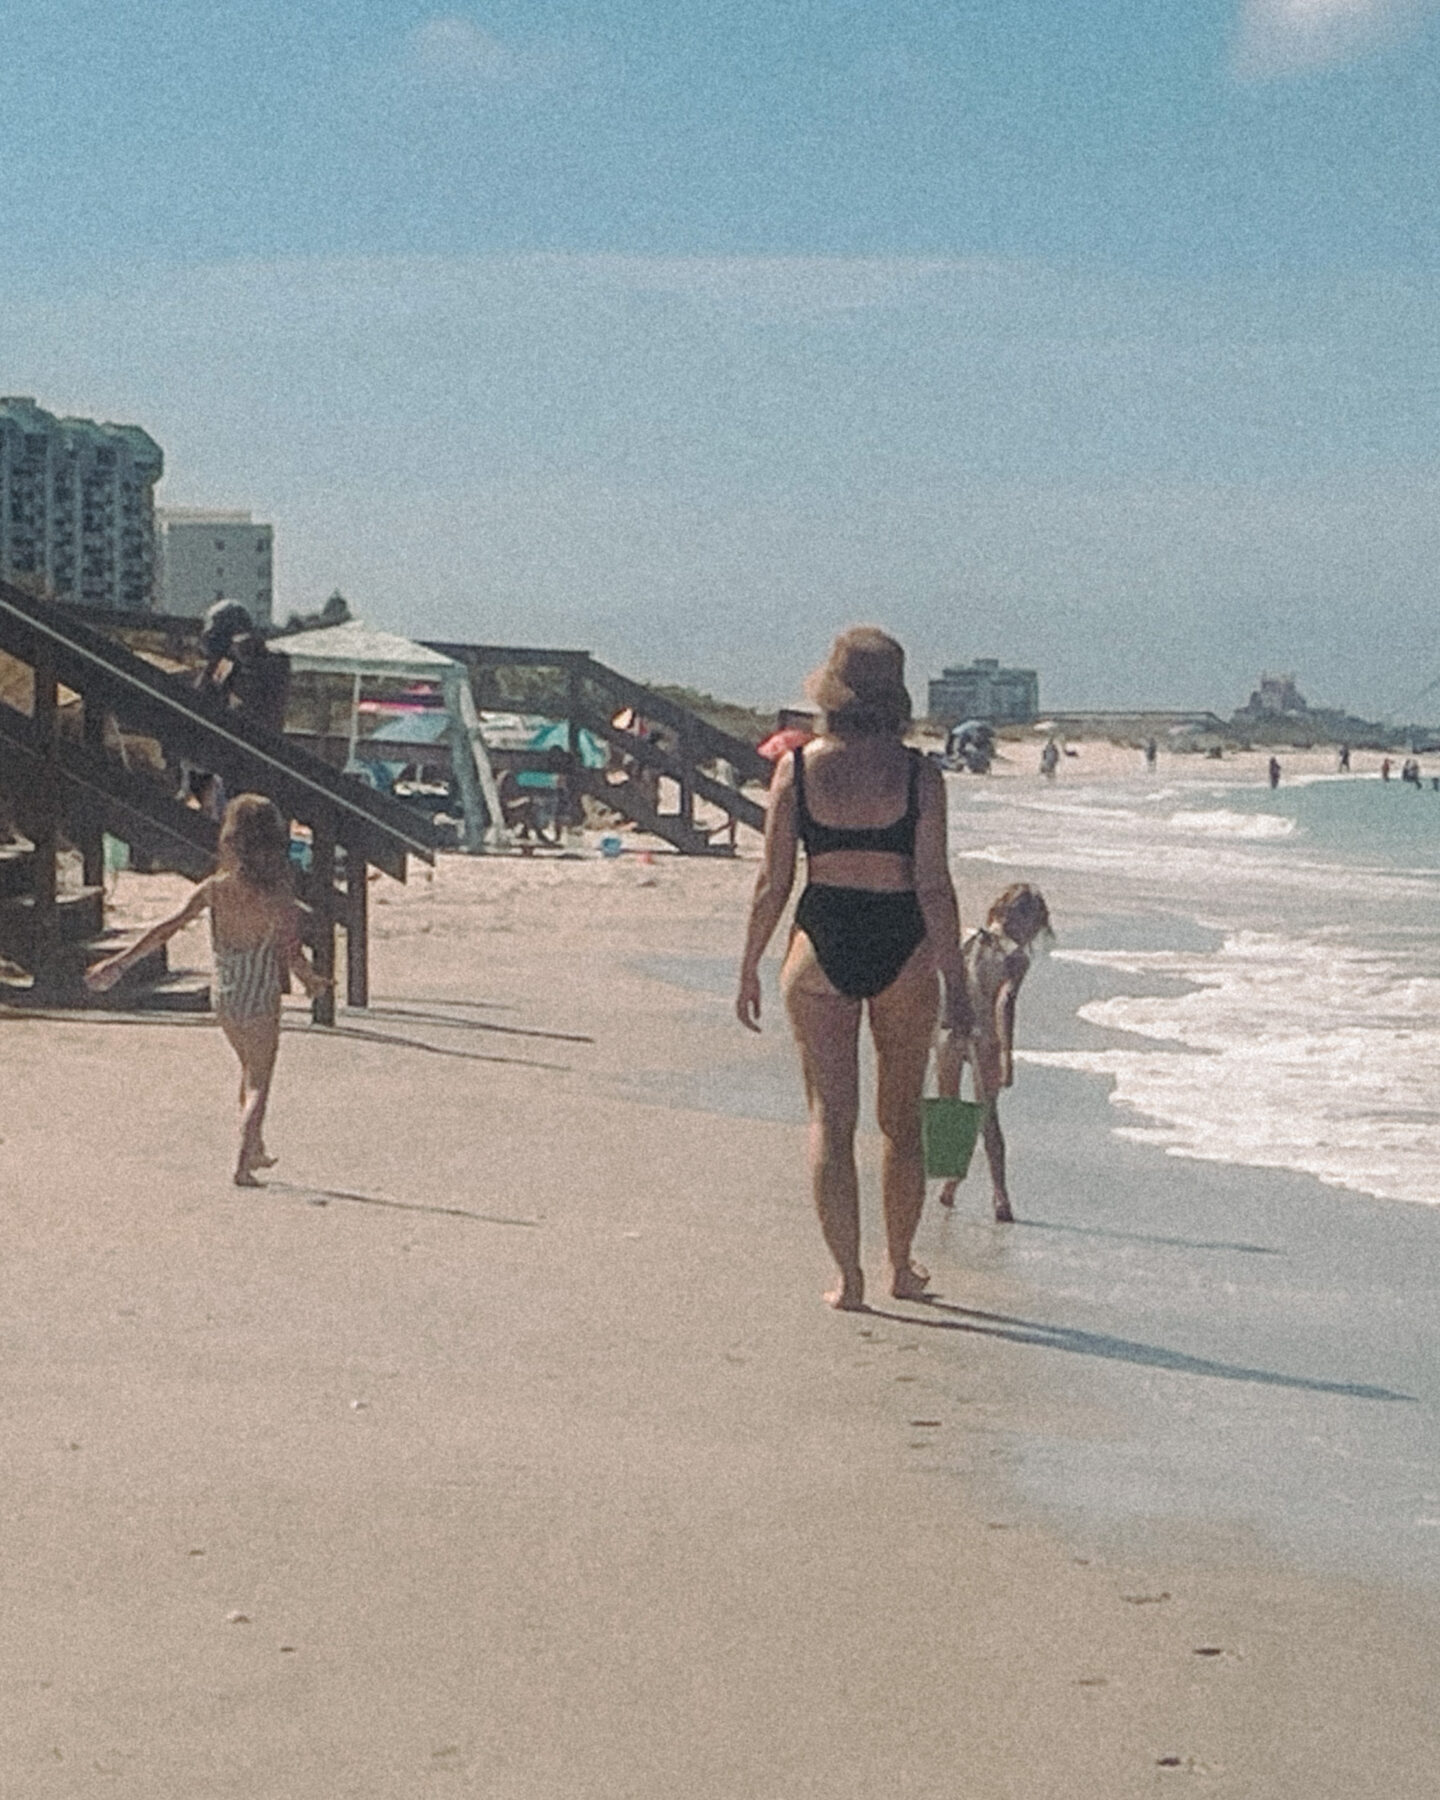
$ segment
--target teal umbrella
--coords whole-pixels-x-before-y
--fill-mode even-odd
[[[583,727],[576,727],[574,741],[575,749],[582,766],[594,770],[605,769],[609,760],[607,748],[594,733]],[[545,724],[531,739],[528,747],[534,750],[569,749],[568,728],[565,722],[557,721]]]

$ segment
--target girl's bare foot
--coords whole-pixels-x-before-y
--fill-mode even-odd
[[[268,1169],[276,1165],[279,1158],[262,1150],[253,1160],[250,1166],[254,1169]]]
[[[911,1262],[903,1269],[896,1269],[891,1286],[892,1297],[899,1299],[923,1299],[930,1280],[929,1272],[919,1265]]]
[[[997,1222],[1013,1222],[1014,1217],[1007,1195],[1001,1191],[996,1191],[992,1197],[992,1202],[994,1217]]]
[[[842,1279],[836,1287],[828,1291],[824,1297],[827,1304],[836,1310],[865,1311],[863,1274],[858,1274],[852,1279]]]
[[[947,1207],[953,1207],[955,1203],[955,1198],[959,1183],[957,1179],[951,1178],[946,1181],[939,1192],[938,1199],[941,1205]]]
[[[262,1185],[255,1178],[250,1166],[242,1164],[236,1168],[233,1177],[233,1182],[237,1187],[252,1188],[258,1188]]]

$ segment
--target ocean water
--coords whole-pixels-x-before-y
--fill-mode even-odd
[[[1091,1546],[1130,1549],[1178,1526],[1268,1546],[1312,1566],[1434,1589],[1440,1578],[1440,793],[1360,776],[1267,786],[1208,774],[1086,782],[1070,764],[1060,782],[952,780],[953,857],[969,895],[1024,876],[1053,891],[1060,937],[1020,1008],[1020,1077],[1006,1107],[1018,1225],[995,1235],[972,1210],[923,1246],[954,1257],[953,1290],[964,1296],[966,1265],[987,1258],[1019,1281],[1025,1316],[1002,1323],[958,1310],[967,1330],[1007,1331],[1082,1418],[1104,1419],[1104,1428],[1006,1435],[1000,1447],[1011,1488]]]
[[[1179,1156],[1310,1174],[1337,1188],[1386,1200],[1440,1205],[1440,792],[1366,777],[1323,778],[1279,786],[1235,785],[1218,772],[1215,780],[1039,783],[951,781],[952,843],[958,865],[997,864],[997,886],[1020,870],[1044,887],[1047,871],[1109,921],[1102,932],[1062,932],[1054,961],[1093,972],[1100,993],[1081,1002],[1074,1042],[1022,1051],[1022,1060],[1108,1078],[1120,1135]]]

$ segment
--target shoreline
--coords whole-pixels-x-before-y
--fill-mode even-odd
[[[0,1628],[0,1677],[23,1700],[0,1726],[0,1768],[27,1794],[407,1800],[444,1784],[503,1798],[965,1794],[981,1799],[1151,1795],[1176,1770],[1238,1795],[1422,1795],[1438,1742],[1432,1706],[1440,1642],[1413,1591],[1311,1573],[1236,1538],[1226,1555],[1090,1552],[1030,1508],[1014,1482],[1017,1435],[1112,1428],[1072,1371],[1137,1367],[1016,1340],[1006,1318],[1074,1328],[1037,1307],[1032,1225],[992,1253],[996,1229],[954,1220],[941,1300],[968,1316],[880,1300],[870,1315],[831,1315],[819,1300],[829,1270],[804,1196],[803,1129],[790,1119],[736,1121],[691,1103],[718,1055],[799,1087],[774,1009],[759,1045],[740,1036],[725,996],[637,971],[632,959],[733,957],[753,866],[446,863],[374,909],[375,1008],[327,1034],[288,1016],[273,1115],[278,1179],[254,1196],[228,1186],[230,1066],[217,1032],[129,1020],[5,1021],[0,1052],[11,1100],[0,1161],[10,1207],[9,1399],[0,1429],[10,1491],[11,1600]],[[1040,1159],[1074,1168],[1074,1106],[1061,1109],[1054,1153],[1016,1120],[1017,1204],[1038,1215]],[[617,1066],[673,1087],[658,1106],[616,1086]],[[1103,1172],[1117,1161],[1108,1131],[1086,1142]],[[1141,1375],[1182,1389],[1198,1377],[1174,1369]],[[861,1149],[873,1230],[873,1137]]]

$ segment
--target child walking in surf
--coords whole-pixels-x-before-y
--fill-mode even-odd
[[[89,969],[86,984],[101,991],[112,987],[126,968],[157,949],[208,908],[215,964],[212,997],[216,1017],[241,1066],[239,1151],[233,1179],[238,1186],[258,1186],[254,1171],[274,1165],[263,1139],[264,1120],[279,1043],[281,996],[292,972],[312,998],[328,985],[313,969],[300,943],[298,907],[291,886],[288,830],[276,807],[261,795],[243,794],[228,803],[221,826],[217,872],[195,888],[182,908],[144,933],[131,947]]]
[[[969,934],[961,953],[973,1025],[968,1039],[949,1032],[940,1037],[937,1056],[939,1094],[958,1098],[963,1063],[970,1062],[977,1101],[987,1105],[983,1128],[983,1142],[991,1174],[993,1213],[998,1222],[1014,1220],[1006,1187],[1005,1146],[998,1119],[998,1093],[1013,1084],[1013,1044],[1017,996],[1030,965],[1030,948],[1037,936],[1052,933],[1047,904],[1038,890],[1026,883],[1014,883],[991,906],[984,926]],[[953,1207],[958,1180],[950,1179],[941,1187],[940,1204]]]

